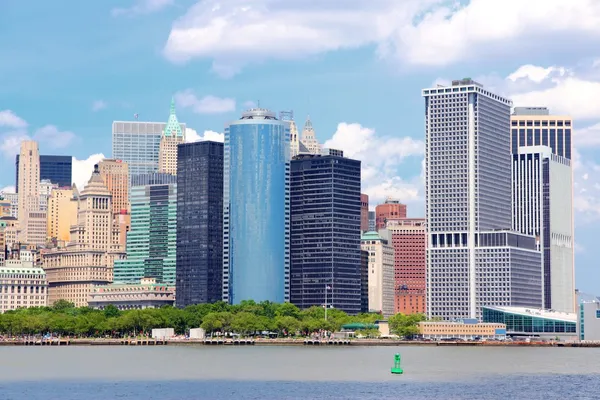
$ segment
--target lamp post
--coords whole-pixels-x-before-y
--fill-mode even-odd
[[[328,298],[328,289],[329,291],[331,287],[327,284],[325,286],[325,321],[327,321],[327,312],[328,306],[327,302]]]

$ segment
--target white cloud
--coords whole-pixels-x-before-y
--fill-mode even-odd
[[[174,0],[136,0],[135,4],[129,8],[115,8],[111,10],[112,16],[126,15],[147,14],[159,11],[166,7],[174,4]]]
[[[232,111],[235,111],[236,104],[235,99],[229,98],[221,98],[209,95],[199,99],[191,88],[175,93],[175,99],[178,105],[184,108],[191,108],[193,112],[201,114],[213,114],[224,113]]]
[[[87,159],[81,160],[74,157],[72,159],[72,178],[77,187],[80,191],[84,189],[92,174],[94,167],[94,165],[98,163],[106,157],[101,153],[100,153],[90,155]]]
[[[60,131],[56,126],[52,125],[47,125],[35,131],[33,138],[51,148],[64,148],[68,146],[76,137],[75,133],[68,131]]]
[[[96,112],[106,108],[107,107],[107,103],[102,100],[97,100],[93,102],[92,107],[92,111]]]
[[[593,125],[580,129],[575,129],[573,133],[574,134],[573,143],[575,143],[577,147],[583,148],[598,147],[600,146],[600,122]],[[597,116],[600,118],[600,115]]]
[[[257,103],[254,101],[253,101],[250,100],[243,103],[243,107],[246,109],[251,109],[257,107]]]
[[[553,66],[546,68],[529,64],[522,66],[508,76],[507,79],[514,82],[520,79],[527,79],[536,83],[540,83],[552,76],[553,73],[557,73],[561,76],[563,76],[567,73],[567,69],[563,67],[559,67]]]
[[[1,136],[0,151],[8,158],[15,157],[19,153],[20,149],[20,143],[24,140],[30,140],[30,137],[28,136],[26,131],[13,131],[5,134]]]
[[[16,190],[15,186],[9,185],[11,186],[6,186],[0,189],[0,193],[15,193],[16,191]]]
[[[307,0],[300,2],[285,0],[255,0],[251,2],[240,0],[205,0],[196,2],[182,17],[175,21],[164,48],[164,55],[173,62],[186,62],[193,58],[213,59],[213,70],[224,77],[233,75],[246,65],[272,59],[297,59],[340,49],[349,49],[375,44],[380,57],[411,65],[440,66],[467,61],[475,58],[502,59],[507,56],[538,54],[544,55],[549,50],[567,49],[587,54],[600,37],[600,2],[593,0],[471,0],[464,4],[442,0],[378,0],[374,2],[359,0],[345,0],[343,9],[333,0]]]
[[[391,196],[405,203],[416,203],[422,200],[422,178],[418,175],[406,180],[398,176],[399,167],[407,157],[421,157],[424,152],[424,142],[408,137],[396,137],[379,135],[372,129],[364,127],[357,123],[340,123],[331,139],[327,140],[324,144],[325,148],[339,149],[344,151],[345,156],[356,159],[361,160],[362,170],[362,192],[368,194],[370,204],[377,204],[384,201],[386,197]]]
[[[186,128],[185,137],[187,143],[202,141],[209,141],[224,142],[224,134],[209,130],[204,131],[202,136],[199,135],[196,130],[190,128]]]
[[[28,125],[26,121],[16,115],[13,111],[9,110],[0,110],[0,127],[6,127],[19,129],[28,127]]]

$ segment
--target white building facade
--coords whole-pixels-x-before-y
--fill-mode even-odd
[[[369,252],[368,265],[368,294],[369,312],[381,312],[386,318],[394,314],[394,288],[395,284],[394,273],[394,248],[388,240],[376,232],[365,232],[361,238],[361,250]],[[384,236],[388,236],[384,231]]]

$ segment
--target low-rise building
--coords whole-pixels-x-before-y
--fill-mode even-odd
[[[103,309],[110,304],[121,310],[153,308],[159,308],[166,305],[173,306],[175,301],[175,284],[157,284],[155,278],[142,278],[138,284],[117,283],[94,287],[91,291],[87,306],[98,309]]]
[[[570,340],[576,339],[577,335],[577,315],[573,313],[560,312],[552,310],[537,309],[533,308],[517,307],[485,306],[482,309],[483,322],[488,323],[502,323],[506,325],[507,334],[510,336],[520,336],[537,337],[551,339],[556,338]]]
[[[6,259],[3,266],[0,266],[0,312],[4,313],[5,311],[12,310],[19,308],[42,307],[47,305],[48,295],[48,285],[45,272],[42,268],[36,265],[34,261],[36,258],[31,252],[22,250],[11,254],[9,259]]]
[[[476,319],[464,319],[451,322],[441,322],[429,321],[419,322],[419,332],[418,336],[423,339],[460,339],[467,340],[490,339],[498,339],[502,340],[506,338],[506,325],[501,323],[481,323]]]
[[[593,301],[587,301],[579,303],[579,339],[587,341],[600,341],[600,298]]]

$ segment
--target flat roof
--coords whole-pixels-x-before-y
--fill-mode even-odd
[[[556,320],[560,321],[576,323],[577,321],[577,313],[571,313],[561,312],[553,310],[548,310],[532,308],[522,307],[494,306],[483,306],[483,308],[514,314],[525,316],[537,317],[538,318]]]

